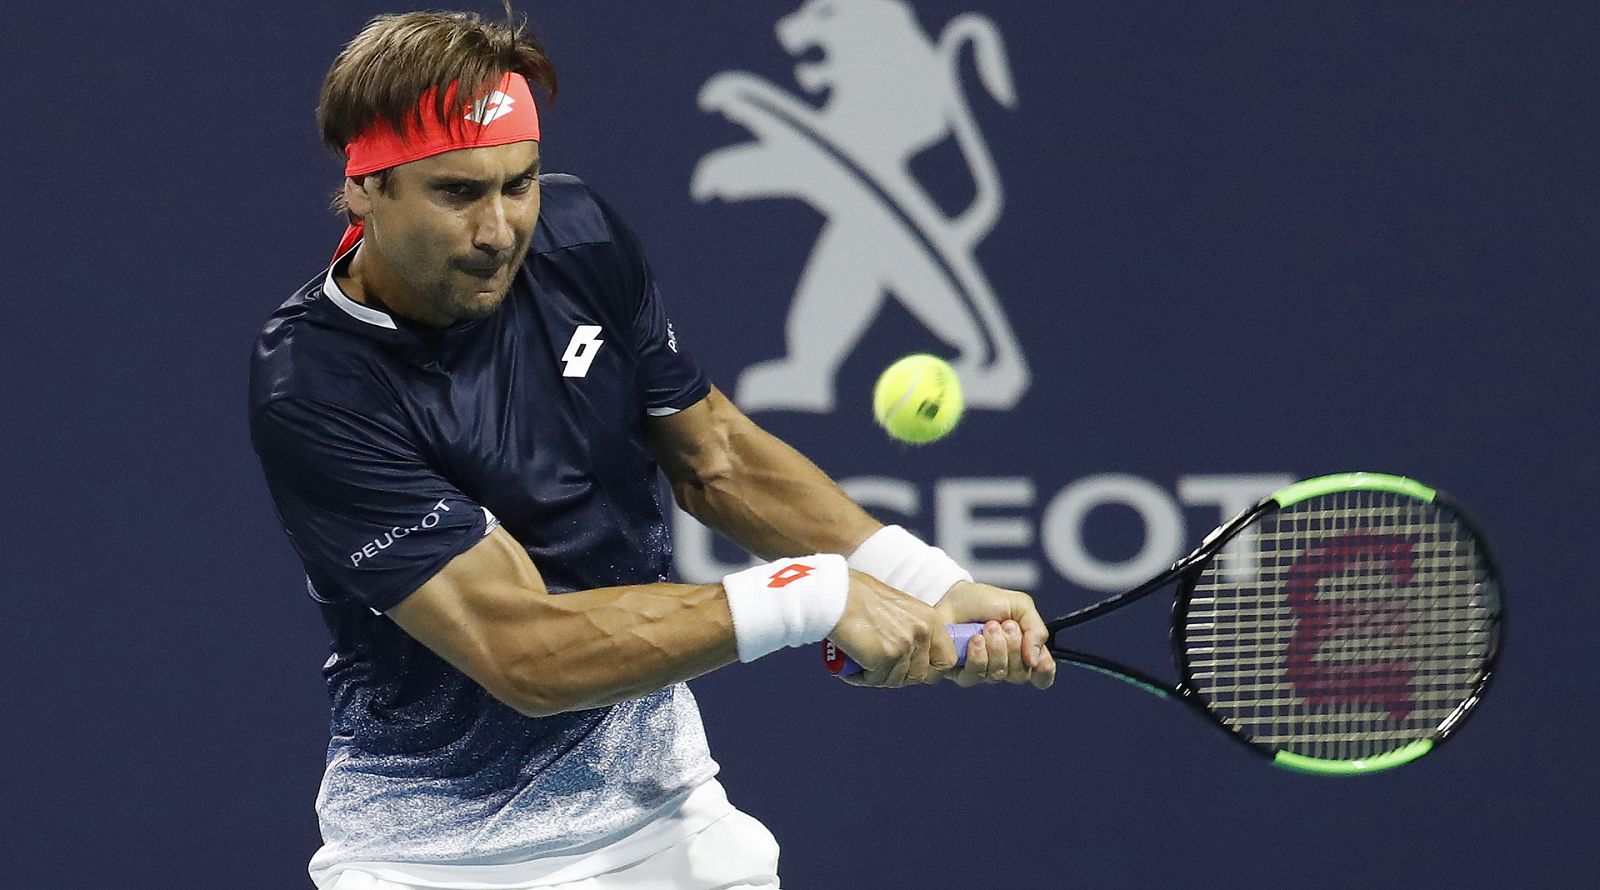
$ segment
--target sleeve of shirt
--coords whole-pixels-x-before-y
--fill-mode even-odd
[[[482,539],[495,526],[492,516],[442,477],[401,432],[349,409],[292,397],[271,402],[252,416],[252,436],[280,519],[318,597],[330,601],[355,600],[379,612],[388,610],[419,588],[450,561]]]
[[[670,414],[697,403],[710,392],[710,378],[680,341],[669,317],[660,291],[633,233],[604,202],[597,199],[612,230],[629,295],[638,300],[633,325],[633,346],[640,359],[639,383],[648,413],[655,417]]]

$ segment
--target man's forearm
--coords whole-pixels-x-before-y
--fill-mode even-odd
[[[519,543],[502,527],[453,560],[421,587],[385,613],[405,631],[510,706],[532,717],[598,707],[649,693],[739,660],[752,661],[780,648],[817,642],[839,623],[850,601],[851,577],[842,557],[826,553],[772,563],[727,575],[720,584],[647,583],[549,594],[537,569]]]
[[[736,411],[724,411],[713,405],[723,459],[713,462],[710,470],[674,475],[673,486],[680,505],[697,519],[765,559],[819,552],[848,554],[882,525],[853,502],[824,472],[804,456]]]

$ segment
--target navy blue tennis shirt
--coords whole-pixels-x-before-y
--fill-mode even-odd
[[[499,702],[382,615],[500,524],[526,549],[552,593],[665,580],[671,560],[667,506],[644,434],[645,419],[690,407],[710,392],[706,373],[680,348],[636,239],[576,177],[540,176],[542,210],[527,257],[503,303],[490,316],[440,329],[424,328],[347,298],[333,280],[354,250],[300,289],[271,316],[252,354],[250,429],[275,505],[332,635],[332,655],[325,668],[333,710],[329,763],[317,804],[325,841],[321,865],[351,861],[500,862],[580,848],[626,831],[715,774],[693,701],[683,684],[610,707],[531,719]]]

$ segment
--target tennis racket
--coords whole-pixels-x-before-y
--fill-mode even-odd
[[[1458,728],[1485,692],[1501,649],[1504,615],[1500,579],[1485,539],[1459,507],[1442,494],[1410,479],[1373,473],[1346,473],[1310,479],[1281,489],[1210,533],[1195,550],[1152,579],[1128,591],[1048,622],[1049,648],[1057,660],[1112,676],[1158,696],[1180,701],[1282,768],[1337,776],[1370,773],[1405,764],[1427,754]],[[1114,661],[1057,643],[1063,631],[1121,608],[1175,583],[1171,643],[1179,683],[1166,682]],[[861,668],[829,641],[824,652],[834,674],[858,673]],[[981,624],[949,625],[960,658]]]

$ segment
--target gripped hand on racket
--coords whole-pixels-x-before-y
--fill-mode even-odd
[[[842,676],[850,684],[868,686],[897,686],[932,683],[946,678],[964,687],[996,682],[1029,683],[1042,690],[1054,683],[1055,662],[1044,646],[1047,634],[1042,617],[1027,594],[983,584],[958,581],[936,606],[929,606],[862,573],[851,572],[851,590],[844,614],[830,637],[829,649],[849,654],[853,668]],[[975,621],[971,642],[961,638],[959,648],[948,627]]]
[[[1049,688],[1055,680],[1057,666],[1047,647],[1049,636],[1045,622],[1031,598],[1024,593],[975,582],[957,582],[935,607],[947,625],[976,624],[964,648],[958,646],[959,668],[946,675],[959,685],[967,688],[982,683],[1008,682],[1014,684],[1029,684],[1041,690]]]
[[[853,656],[857,669],[847,680],[854,685],[893,687],[939,682],[957,664],[958,656],[953,640],[945,630],[947,624],[933,607],[886,585],[869,575],[851,570],[850,587],[843,614],[830,637]]]

